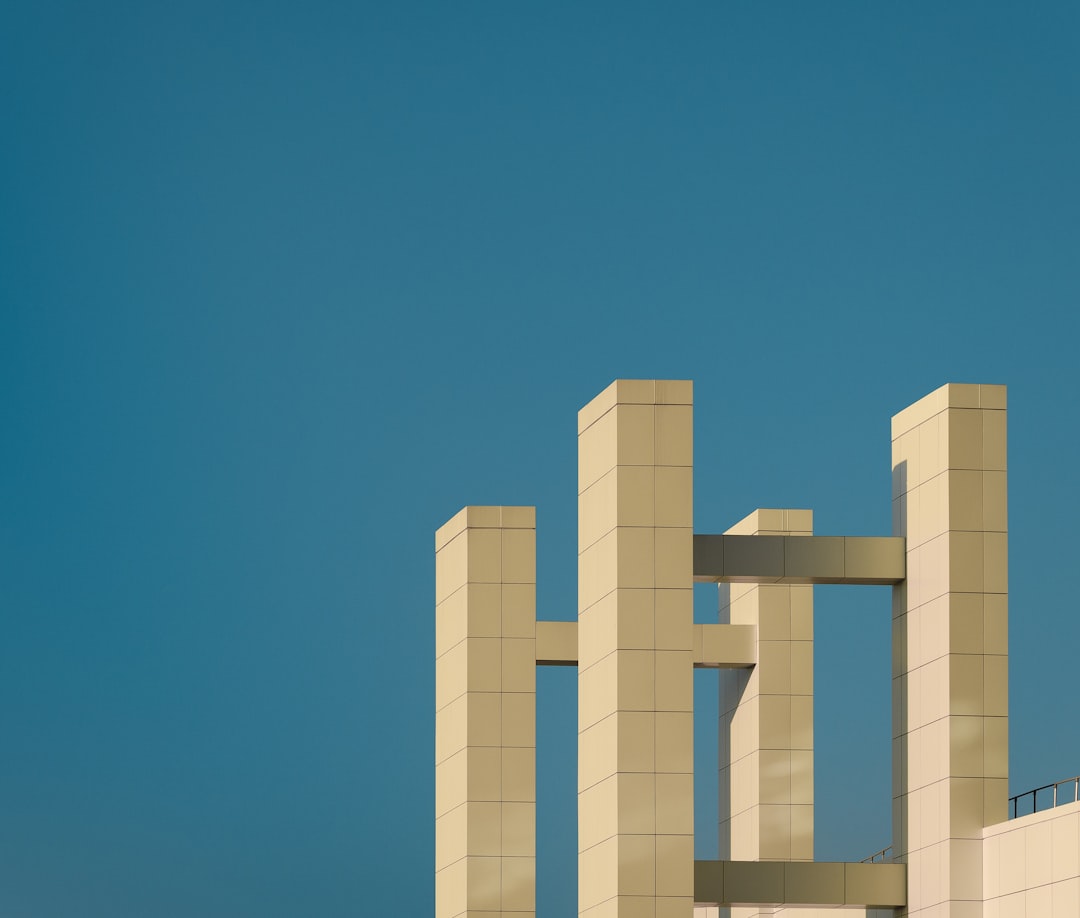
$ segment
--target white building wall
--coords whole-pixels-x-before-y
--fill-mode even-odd
[[[1077,918],[1080,914],[1080,801],[994,825],[984,829],[983,858],[984,893],[983,918]]]

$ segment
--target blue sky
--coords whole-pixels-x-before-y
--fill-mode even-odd
[[[1010,385],[1012,792],[1080,773],[1074,662],[1080,631],[1072,582],[1078,539],[1077,320],[1080,254],[1080,10],[1074,2],[983,3],[85,4],[11,1],[0,10],[0,778],[0,912],[22,918],[351,915],[430,912],[433,896],[433,530],[465,503],[537,505],[540,616],[575,616],[576,410],[616,377],[694,378],[696,386],[696,529],[719,532],[757,506],[811,506],[823,534],[889,532],[889,416],[947,380]],[[889,843],[888,590],[817,588],[817,857],[859,858]],[[575,689],[570,670],[540,676],[540,918],[573,914]],[[710,817],[715,675],[699,674],[699,854],[716,852]],[[699,589],[698,615],[708,617],[714,598]]]

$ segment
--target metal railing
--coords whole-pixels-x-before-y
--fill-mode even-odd
[[[892,858],[892,847],[891,845],[861,860],[861,863],[884,863],[890,861]]]
[[[1080,800],[1080,775],[1068,779],[1036,788],[1010,798],[1010,818],[1015,818]],[[1061,792],[1058,788],[1066,788]],[[1030,799],[1030,808],[1027,806]]]
[[[1049,809],[1080,800],[1080,775],[1051,784],[1045,785],[1009,798],[1010,810],[1010,819]],[[890,845],[863,859],[860,863],[883,863],[891,861],[893,849]],[[1027,803],[1030,799],[1030,810]]]

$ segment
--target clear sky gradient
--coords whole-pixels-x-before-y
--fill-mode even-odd
[[[692,378],[696,386],[696,529],[719,532],[757,506],[813,507],[821,534],[888,534],[890,525],[889,416],[948,380],[1010,386],[1012,792],[1080,773],[1077,709],[1078,355],[1080,272],[1080,7],[1073,1],[924,3],[73,3],[9,0],[0,11],[0,914],[22,918],[273,918],[430,914],[433,906],[433,531],[465,503],[537,505],[540,616],[572,619],[576,608],[576,411],[615,377]],[[817,588],[817,857],[858,859],[890,842],[888,589]],[[575,914],[575,682],[570,669],[540,672],[540,918]],[[698,674],[698,853],[715,855],[715,674]],[[697,590],[698,616],[715,615],[715,590]]]

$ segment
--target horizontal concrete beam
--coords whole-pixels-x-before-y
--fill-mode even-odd
[[[895,908],[906,906],[907,877],[905,864],[877,863],[809,862],[695,861],[695,904],[725,906],[813,906]]]
[[[756,626],[736,624],[694,624],[694,668],[748,668],[756,665]]]
[[[694,668],[750,668],[756,663],[756,628],[750,625],[714,624],[695,624],[694,628]],[[575,666],[578,662],[578,623],[574,621],[536,621],[536,665]]]
[[[536,621],[536,665],[551,665],[576,666],[578,662],[578,623],[574,621]]]
[[[747,582],[803,584],[896,584],[906,577],[905,540],[901,537],[847,537],[756,535],[693,535],[693,569],[695,582]]]

